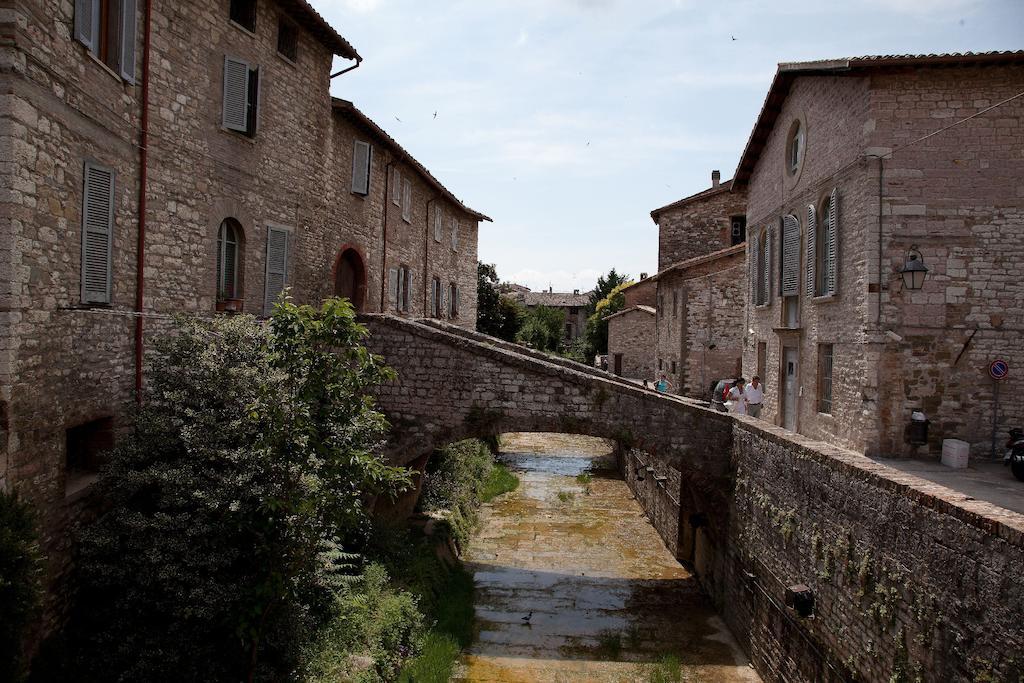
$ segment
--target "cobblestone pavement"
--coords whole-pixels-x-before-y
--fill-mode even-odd
[[[602,440],[560,435],[505,435],[502,458],[522,479],[519,489],[484,507],[481,529],[466,553],[467,566],[475,573],[477,638],[460,663],[459,681],[617,681],[680,680],[660,677],[672,667],[657,664],[670,654],[679,660],[684,681],[760,681],[690,574],[670,554],[615,470]],[[576,479],[580,474],[590,474],[590,483]]]

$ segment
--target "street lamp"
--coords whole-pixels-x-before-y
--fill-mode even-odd
[[[922,255],[915,245],[910,247],[907,256],[907,260],[899,272],[902,278],[905,289],[918,290],[922,288],[928,269],[924,263]]]

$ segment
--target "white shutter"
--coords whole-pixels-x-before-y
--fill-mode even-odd
[[[287,282],[288,247],[289,237],[288,230],[272,227],[268,227],[267,238],[266,269],[264,314],[269,316],[279,296],[286,286]]]
[[[119,72],[122,78],[129,83],[135,84],[136,52],[137,10],[137,0],[122,0],[120,19],[120,39]]]
[[[766,305],[771,303],[773,294],[772,289],[773,281],[772,277],[773,259],[773,247],[775,235],[775,227],[769,226],[766,230],[765,236],[764,255],[764,269],[762,275],[762,285],[764,289],[762,293],[761,303]]]
[[[816,287],[816,233],[817,229],[816,212],[813,205],[808,205],[807,210],[807,221],[806,230],[807,234],[806,245],[806,294],[808,298],[812,298],[817,294]]]
[[[452,250],[458,250],[458,223],[457,219],[453,217],[451,221],[451,246]]]
[[[244,133],[248,132],[248,124],[249,76],[250,69],[248,63],[242,60],[226,56],[224,62],[223,103],[223,111],[222,120],[224,128]]]
[[[82,272],[81,292],[83,303],[111,303],[111,284],[112,238],[114,215],[114,192],[115,174],[113,170],[86,162],[84,169],[82,226]]]
[[[800,228],[798,218],[790,214],[783,217],[782,238],[782,271],[781,292],[782,296],[794,296],[799,295]]]
[[[435,209],[434,232],[434,240],[439,243],[442,241],[443,229],[443,212],[440,206],[436,206]]]
[[[826,287],[828,294],[833,295],[837,293],[838,279],[838,202],[837,189],[834,188],[831,194],[828,207],[827,254],[827,264]]]
[[[403,182],[402,205],[402,216],[404,220],[411,221],[412,209],[412,185],[410,180],[406,179]]]
[[[402,188],[401,190],[402,181],[400,171],[396,168],[395,168],[392,175],[393,176],[392,181],[391,196],[393,204],[397,206],[401,206],[401,196]]]
[[[367,195],[369,191],[370,169],[372,153],[372,149],[369,143],[357,140],[354,143],[352,177],[352,182],[351,191],[361,195]]]
[[[388,271],[389,302],[392,307],[397,308],[398,294],[398,269],[393,268]]]
[[[99,34],[99,0],[75,0],[74,31],[74,37],[91,51],[96,52],[96,41]]]

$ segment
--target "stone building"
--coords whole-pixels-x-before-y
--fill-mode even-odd
[[[734,187],[748,190],[747,209],[749,280],[743,355],[745,374],[759,373],[766,381],[764,418],[797,432],[871,454],[908,453],[907,428],[913,411],[922,411],[931,422],[927,449],[936,453],[945,437],[967,440],[977,455],[990,453],[994,424],[1000,438],[1024,418],[1019,402],[1005,400],[995,416],[996,385],[987,372],[993,359],[1007,360],[1012,372],[1024,362],[1021,264],[1024,260],[1024,155],[1024,52],[868,57],[780,65],[735,174]],[[922,288],[907,287],[900,272],[911,262],[928,267]]]
[[[655,346],[652,342],[656,334],[655,319],[656,281],[647,278],[645,273],[641,273],[641,281],[623,289],[624,303],[623,309],[607,317],[608,325],[608,370],[619,376],[637,379],[654,380]]]
[[[360,55],[303,0],[219,0],[213,3],[153,3],[151,15],[130,0],[15,0],[4,4],[0,78],[0,372],[0,486],[17,489],[39,509],[52,580],[67,564],[66,522],[83,511],[99,452],[112,443],[125,407],[139,391],[149,335],[167,325],[171,313],[211,314],[235,310],[264,315],[286,286],[297,300],[314,302],[334,293],[349,294],[364,310],[426,316],[438,281],[442,306],[433,311],[471,327],[475,320],[476,233],[483,215],[466,208],[406,152],[349,103],[332,100],[329,91],[335,57],[359,63]]]
[[[565,326],[563,342],[567,344],[575,340],[584,333],[586,326],[586,308],[589,302],[590,291],[582,293],[577,289],[571,293],[555,292],[550,288],[546,291],[535,292],[528,289],[524,291],[513,291],[512,296],[530,310],[538,306],[543,306],[563,311],[565,315]]]
[[[652,218],[659,227],[659,272],[626,289],[627,297],[648,296],[655,310],[653,335],[646,337],[618,335],[615,352],[634,357],[653,351],[651,379],[665,376],[672,392],[698,398],[707,398],[709,385],[718,379],[735,377],[740,371],[746,270],[743,245],[746,238],[745,191],[733,191],[733,181],[720,182],[720,172],[712,171],[712,187],[651,212]],[[648,348],[622,346],[637,342]]]

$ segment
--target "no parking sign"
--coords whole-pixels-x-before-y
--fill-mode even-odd
[[[1009,370],[1008,362],[1002,359],[997,359],[992,361],[989,368],[989,373],[992,378],[996,380],[1003,380],[1008,376]]]

